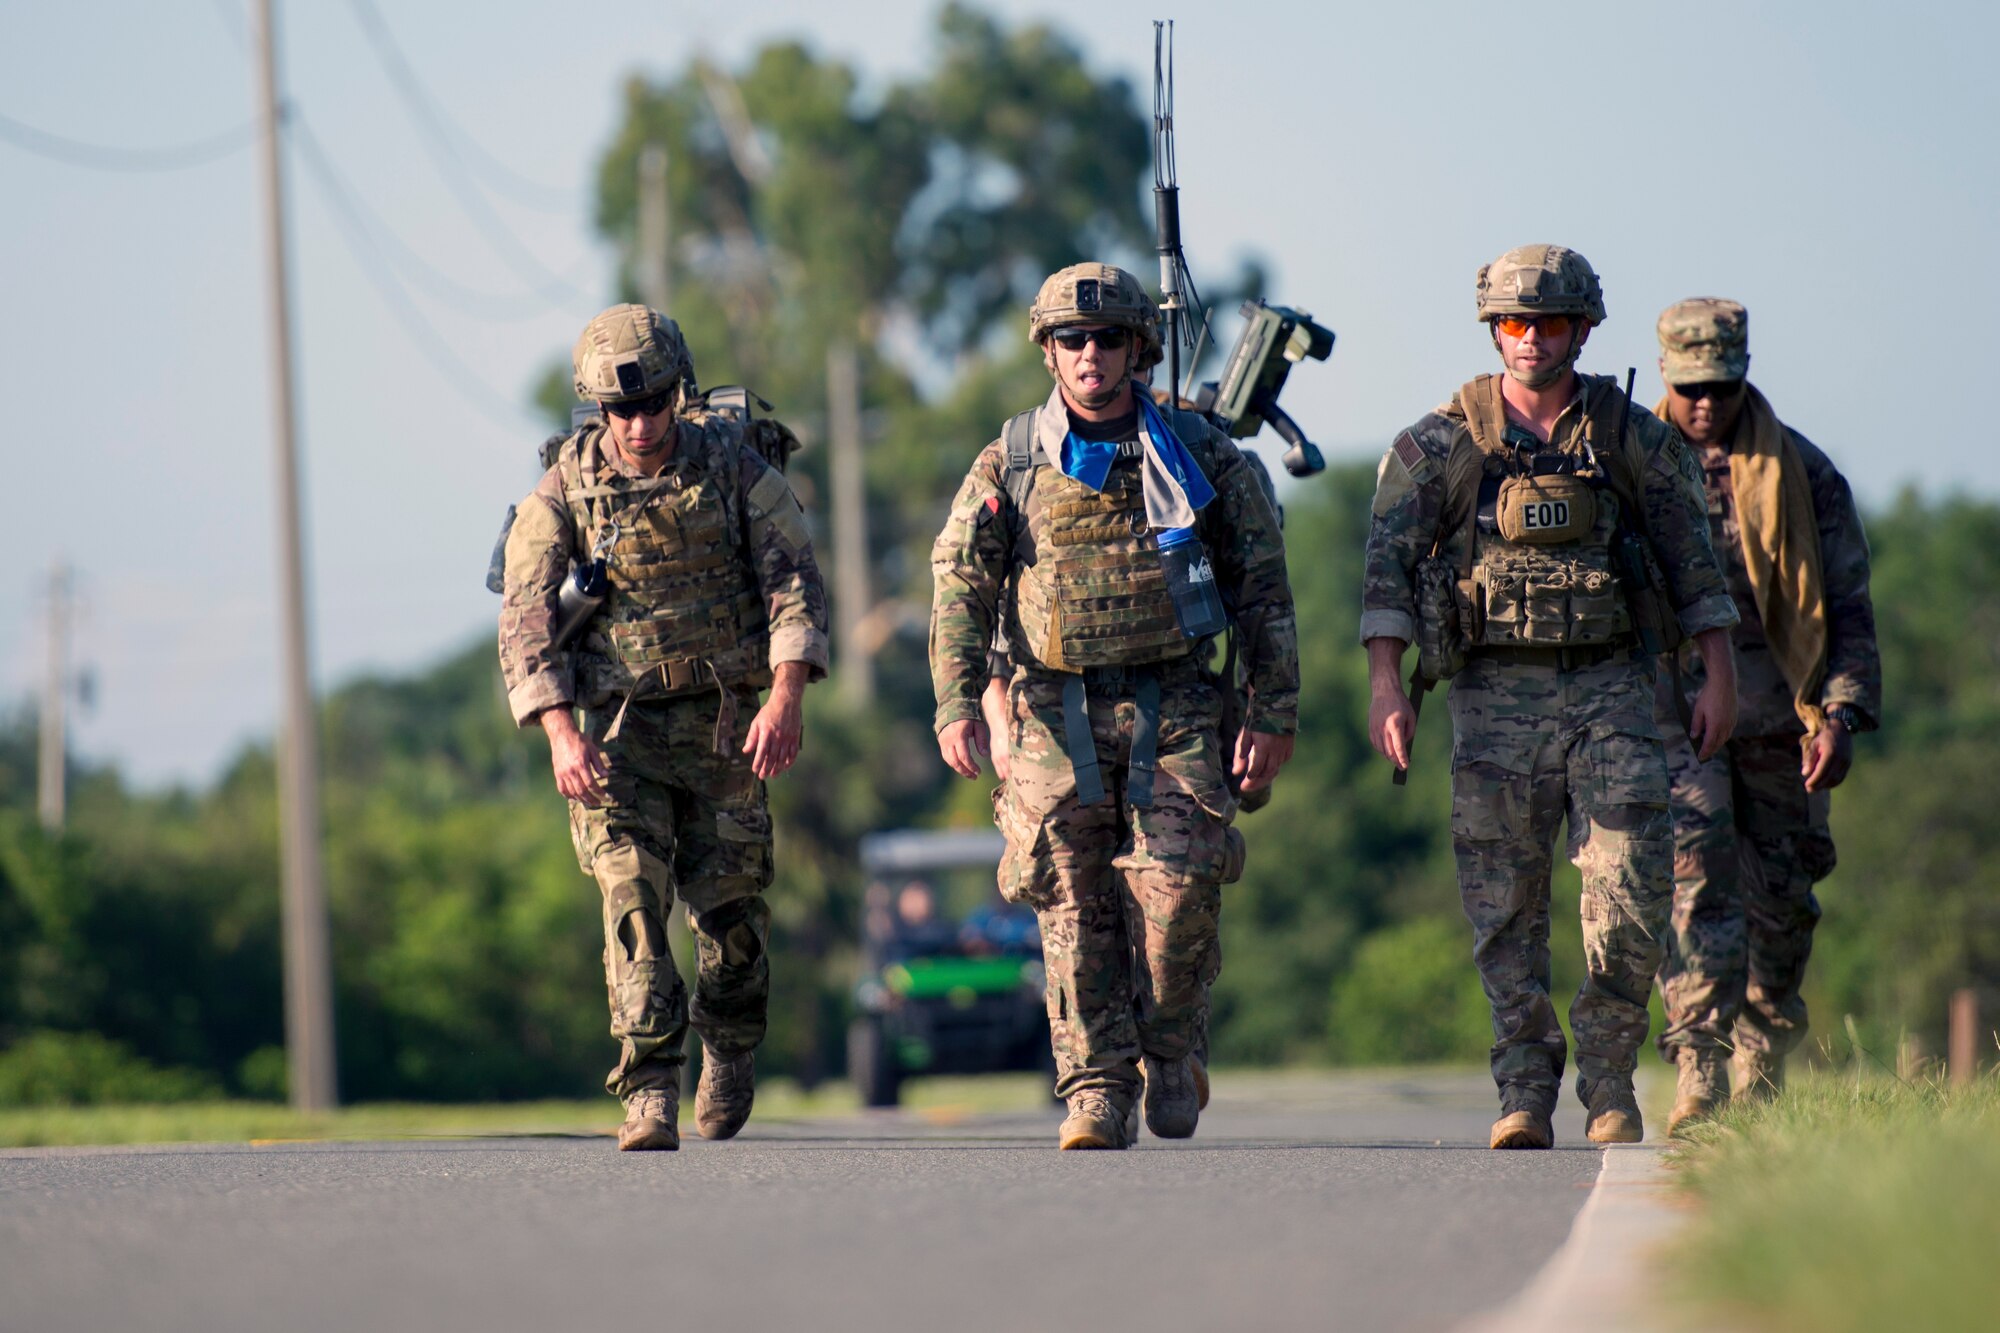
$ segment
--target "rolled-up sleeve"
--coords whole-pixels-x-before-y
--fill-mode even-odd
[[[518,727],[527,727],[546,709],[572,704],[575,696],[573,657],[553,644],[560,611],[560,591],[572,563],[573,549],[567,513],[562,506],[559,481],[552,470],[535,492],[520,503],[504,546],[503,602],[499,620],[499,655],[510,711]]]
[[[802,506],[784,476],[748,449],[742,452],[750,555],[767,615],[769,630],[769,664],[773,669],[788,661],[808,664],[810,681],[825,678],[830,664],[826,595]]]

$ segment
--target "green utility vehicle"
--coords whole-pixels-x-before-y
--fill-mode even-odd
[[[861,863],[868,880],[863,923],[863,969],[855,991],[857,1014],[848,1035],[849,1068],[864,1105],[877,1108],[898,1105],[903,1079],[913,1075],[1053,1069],[1044,997],[1044,971],[1039,934],[1032,911],[1002,904],[990,888],[987,901],[958,921],[947,920],[938,904],[937,880],[950,872],[983,868],[989,886],[1004,844],[998,832],[983,830],[903,830],[869,835],[861,839]]]

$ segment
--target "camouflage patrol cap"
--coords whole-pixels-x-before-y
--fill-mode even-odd
[[[620,304],[603,311],[588,324],[573,348],[574,390],[580,398],[611,402],[644,398],[693,381],[692,361],[676,322],[640,304]]]
[[[1747,310],[1740,303],[1718,298],[1694,298],[1675,303],[1662,313],[1657,323],[1663,380],[1669,385],[1741,380],[1746,376],[1750,358],[1747,348]]]
[[[1030,338],[1039,344],[1056,328],[1074,325],[1114,326],[1131,329],[1137,336],[1138,352],[1132,369],[1141,374],[1159,364],[1163,358],[1158,329],[1159,315],[1155,303],[1135,277],[1117,266],[1099,263],[1080,263],[1065,268],[1050,276],[1042,285],[1030,310]]]
[[[1477,319],[1484,323],[1505,314],[1578,314],[1595,326],[1607,319],[1598,277],[1582,254],[1558,245],[1538,244],[1513,248],[1479,270],[1476,282]]]

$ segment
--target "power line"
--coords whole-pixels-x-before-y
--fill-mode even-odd
[[[311,132],[303,112],[295,110],[293,124],[299,147],[336,207],[347,213],[355,228],[369,235],[371,243],[385,252],[404,277],[433,297],[472,318],[488,322],[518,322],[552,310],[575,312],[575,306],[554,301],[540,291],[508,294],[486,292],[466,286],[423,257],[371,208],[336,166],[328,152]]]
[[[256,140],[263,126],[256,118],[219,134],[180,145],[152,148],[134,148],[97,145],[55,135],[0,114],[0,137],[24,150],[50,160],[92,170],[121,173],[156,173],[182,170],[207,165],[245,149]]]
[[[523,428],[523,410],[505,406],[506,397],[491,387],[467,364],[450,351],[446,340],[416,306],[394,272],[384,264],[378,244],[348,207],[335,180],[320,173],[326,162],[301,118],[295,126],[297,140],[305,151],[300,155],[309,167],[308,176],[325,196],[346,248],[425,358],[438,370],[467,403],[512,433]]]
[[[495,214],[448,144],[435,144],[431,136],[439,132],[434,120],[420,120],[420,127],[433,132],[420,137],[463,210],[500,257],[541,303],[541,310],[595,307],[592,295],[578,285],[578,274],[559,274],[542,262]],[[480,292],[460,284],[424,260],[375,215],[359,203],[359,193],[338,180],[323,149],[319,152],[329,177],[320,182],[323,189],[340,195],[356,211],[374,217],[376,230],[390,238],[386,243],[369,238],[369,244],[389,250],[412,281],[440,300],[475,318],[492,321],[518,319],[537,312],[526,303],[531,297]],[[247,25],[231,0],[212,0],[212,9],[235,40],[247,46]],[[304,146],[306,133],[303,113],[295,99],[289,114]],[[594,262],[594,256],[585,253],[575,266],[579,272]],[[365,233],[369,226],[359,218],[349,218],[349,223]],[[365,29],[370,18],[379,28],[381,20],[371,11],[362,20]],[[424,98],[419,88],[407,95]]]
[[[372,0],[349,0],[349,4],[390,80],[422,126],[434,135],[440,147],[458,157],[460,148],[487,174],[493,186],[529,207],[556,213],[573,212],[580,192],[578,187],[554,187],[526,178],[487,152],[473,137],[448,116],[427,90],[399,46]]]
[[[419,116],[418,123],[432,132],[419,136],[445,183],[457,200],[464,213],[516,275],[531,288],[563,298],[589,302],[590,296],[575,285],[572,279],[549,268],[502,221],[467,170],[461,158],[447,144],[439,142],[437,128],[427,117]]]

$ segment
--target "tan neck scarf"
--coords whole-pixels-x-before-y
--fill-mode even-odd
[[[1731,444],[1730,471],[1744,561],[1753,596],[1771,651],[1794,694],[1794,706],[1810,737],[1824,726],[1824,717],[1818,702],[1827,667],[1828,643],[1822,561],[1811,488],[1800,454],[1763,394],[1746,383],[1747,398]],[[1653,410],[1666,420],[1668,401],[1664,396]]]

